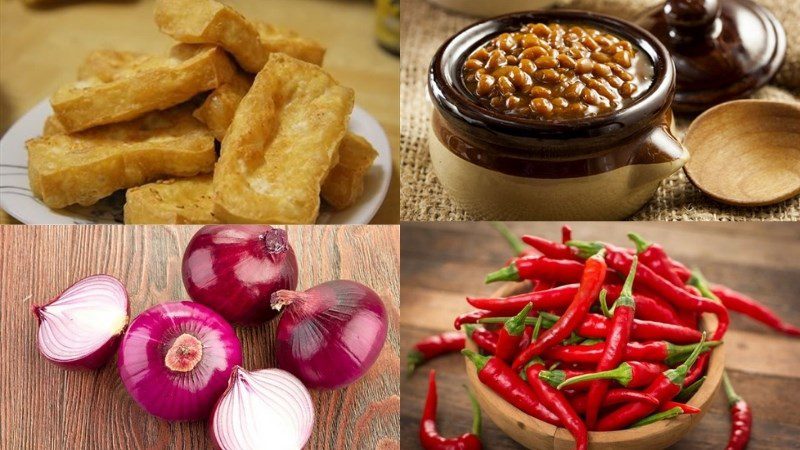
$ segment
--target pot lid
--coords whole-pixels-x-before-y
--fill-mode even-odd
[[[638,19],[637,23],[652,33],[668,48],[676,66],[676,94],[673,108],[680,112],[699,112],[719,103],[747,96],[755,90],[769,82],[783,62],[786,48],[786,36],[781,24],[767,9],[748,0],[667,0],[664,4],[647,12]]]

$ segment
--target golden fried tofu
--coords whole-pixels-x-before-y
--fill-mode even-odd
[[[199,175],[194,177],[164,180],[128,189],[126,193],[126,202],[124,208],[124,220],[126,224],[205,224],[220,223],[212,213],[213,204],[212,197],[212,175]]]
[[[323,199],[337,210],[341,210],[353,205],[363,193],[364,183],[364,176],[371,166],[377,156],[377,152],[365,138],[351,133],[347,133],[339,147],[339,160],[327,176],[321,190],[321,195]]]
[[[210,93],[201,106],[196,109],[193,114],[197,119],[207,125],[217,140],[222,141],[232,120],[241,100],[246,94],[252,84],[251,78],[241,73],[237,72],[229,82],[222,85]]]
[[[322,65],[326,49],[316,41],[299,36],[295,31],[280,29],[269,24],[263,23],[256,24],[261,41],[267,52],[272,53],[276,52],[283,53],[301,60],[318,65]]]
[[[68,132],[74,132],[105,124],[121,122],[133,119],[151,111],[166,109],[188,100],[198,93],[214,89],[231,78],[235,69],[225,52],[214,46],[183,46],[177,48],[170,57],[155,57],[142,66],[120,72],[107,83],[97,76],[61,87],[51,98],[51,104],[58,118]]]
[[[213,181],[214,215],[224,222],[283,223],[314,223],[319,211],[321,186],[331,168],[337,163],[338,147],[346,133],[349,116],[353,108],[354,94],[352,90],[341,86],[318,66],[292,58],[284,54],[273,53],[257,76],[251,88],[242,100],[222,143],[221,156],[215,169]]]
[[[105,83],[111,82],[124,72],[137,69],[160,60],[159,57],[136,52],[103,49],[93,51],[87,56],[78,68],[78,80],[85,80],[96,78]]]
[[[157,0],[154,15],[156,25],[164,33],[181,42],[188,43],[201,43],[217,45],[231,53],[242,68],[252,73],[258,72],[267,60],[268,52],[261,43],[257,28],[243,16],[232,8],[213,0]]]
[[[91,205],[117,190],[140,185],[160,178],[192,176],[213,171],[216,156],[213,137],[204,125],[191,116],[191,106],[184,105],[164,111],[154,112],[133,121],[99,127],[73,134],[54,134],[27,141],[29,178],[33,193],[51,208],[62,208],[72,204]]]

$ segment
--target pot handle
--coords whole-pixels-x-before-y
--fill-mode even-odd
[[[635,185],[639,185],[651,183],[665,179],[682,168],[689,159],[689,152],[673,134],[671,128],[672,121],[670,117],[660,125],[654,128],[647,137],[645,144],[647,148],[649,163],[637,165],[640,170],[636,171],[636,178],[632,180]],[[654,154],[658,156],[653,163]]]

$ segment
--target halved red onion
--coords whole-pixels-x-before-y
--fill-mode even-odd
[[[51,362],[69,368],[95,369],[103,366],[111,357],[128,322],[129,310],[128,294],[120,281],[110,275],[94,275],[78,281],[44,306],[33,306],[32,311],[39,322],[37,342],[40,353]]]
[[[267,306],[272,292],[283,289],[296,289],[298,273],[296,258],[292,248],[288,241],[286,231],[265,225],[214,225],[201,228],[190,241],[184,253],[182,268],[183,281],[189,296],[194,300],[215,310],[232,323],[250,325],[262,323],[275,317],[278,313]]]
[[[335,389],[350,384],[365,374],[378,357],[386,339],[388,324],[386,309],[377,293],[362,284],[347,280],[335,280],[318,285],[303,292],[279,291],[272,295],[271,304],[274,309],[285,308],[277,329],[276,355],[279,367],[294,374],[309,388]]]
[[[224,390],[234,366],[241,364],[242,359],[240,342],[230,324],[221,316],[209,308],[198,303],[185,301],[160,304],[145,311],[133,320],[121,343],[118,358],[118,366],[123,384],[136,402],[152,415],[168,420],[199,420],[208,417],[216,401]]]
[[[253,449],[264,448],[280,450],[300,450],[310,438],[314,422],[314,410],[312,400],[308,391],[298,379],[288,372],[278,369],[267,369],[250,372],[240,367],[235,367],[231,376],[228,387],[219,399],[211,416],[210,429],[212,438],[221,450]]]

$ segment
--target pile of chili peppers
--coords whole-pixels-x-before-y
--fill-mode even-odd
[[[535,418],[567,429],[574,437],[577,449],[588,448],[588,431],[609,431],[636,427],[686,414],[695,414],[701,411],[688,403],[702,385],[710,354],[722,341],[729,324],[728,310],[742,313],[782,333],[800,337],[800,328],[787,324],[765,306],[731,288],[707,282],[699,271],[692,271],[670,257],[660,245],[648,242],[635,233],[628,234],[635,247],[625,248],[601,242],[574,241],[569,227],[563,227],[561,243],[534,236],[516,237],[501,224],[495,224],[517,254],[503,268],[486,276],[486,282],[529,280],[530,292],[503,298],[467,298],[467,302],[476,309],[455,318],[456,332],[450,331],[421,340],[409,356],[409,374],[426,361],[443,354],[460,351],[472,362],[481,382],[518,409]],[[431,386],[420,433],[424,449],[481,448],[478,430],[450,439],[439,436],[435,424],[435,385],[431,373]],[[733,391],[726,373],[725,384],[733,418],[729,449],[744,449],[749,438],[752,415],[747,403]],[[716,316],[718,325],[710,336],[701,330],[699,316],[705,312]],[[463,349],[469,338],[481,353]]]

